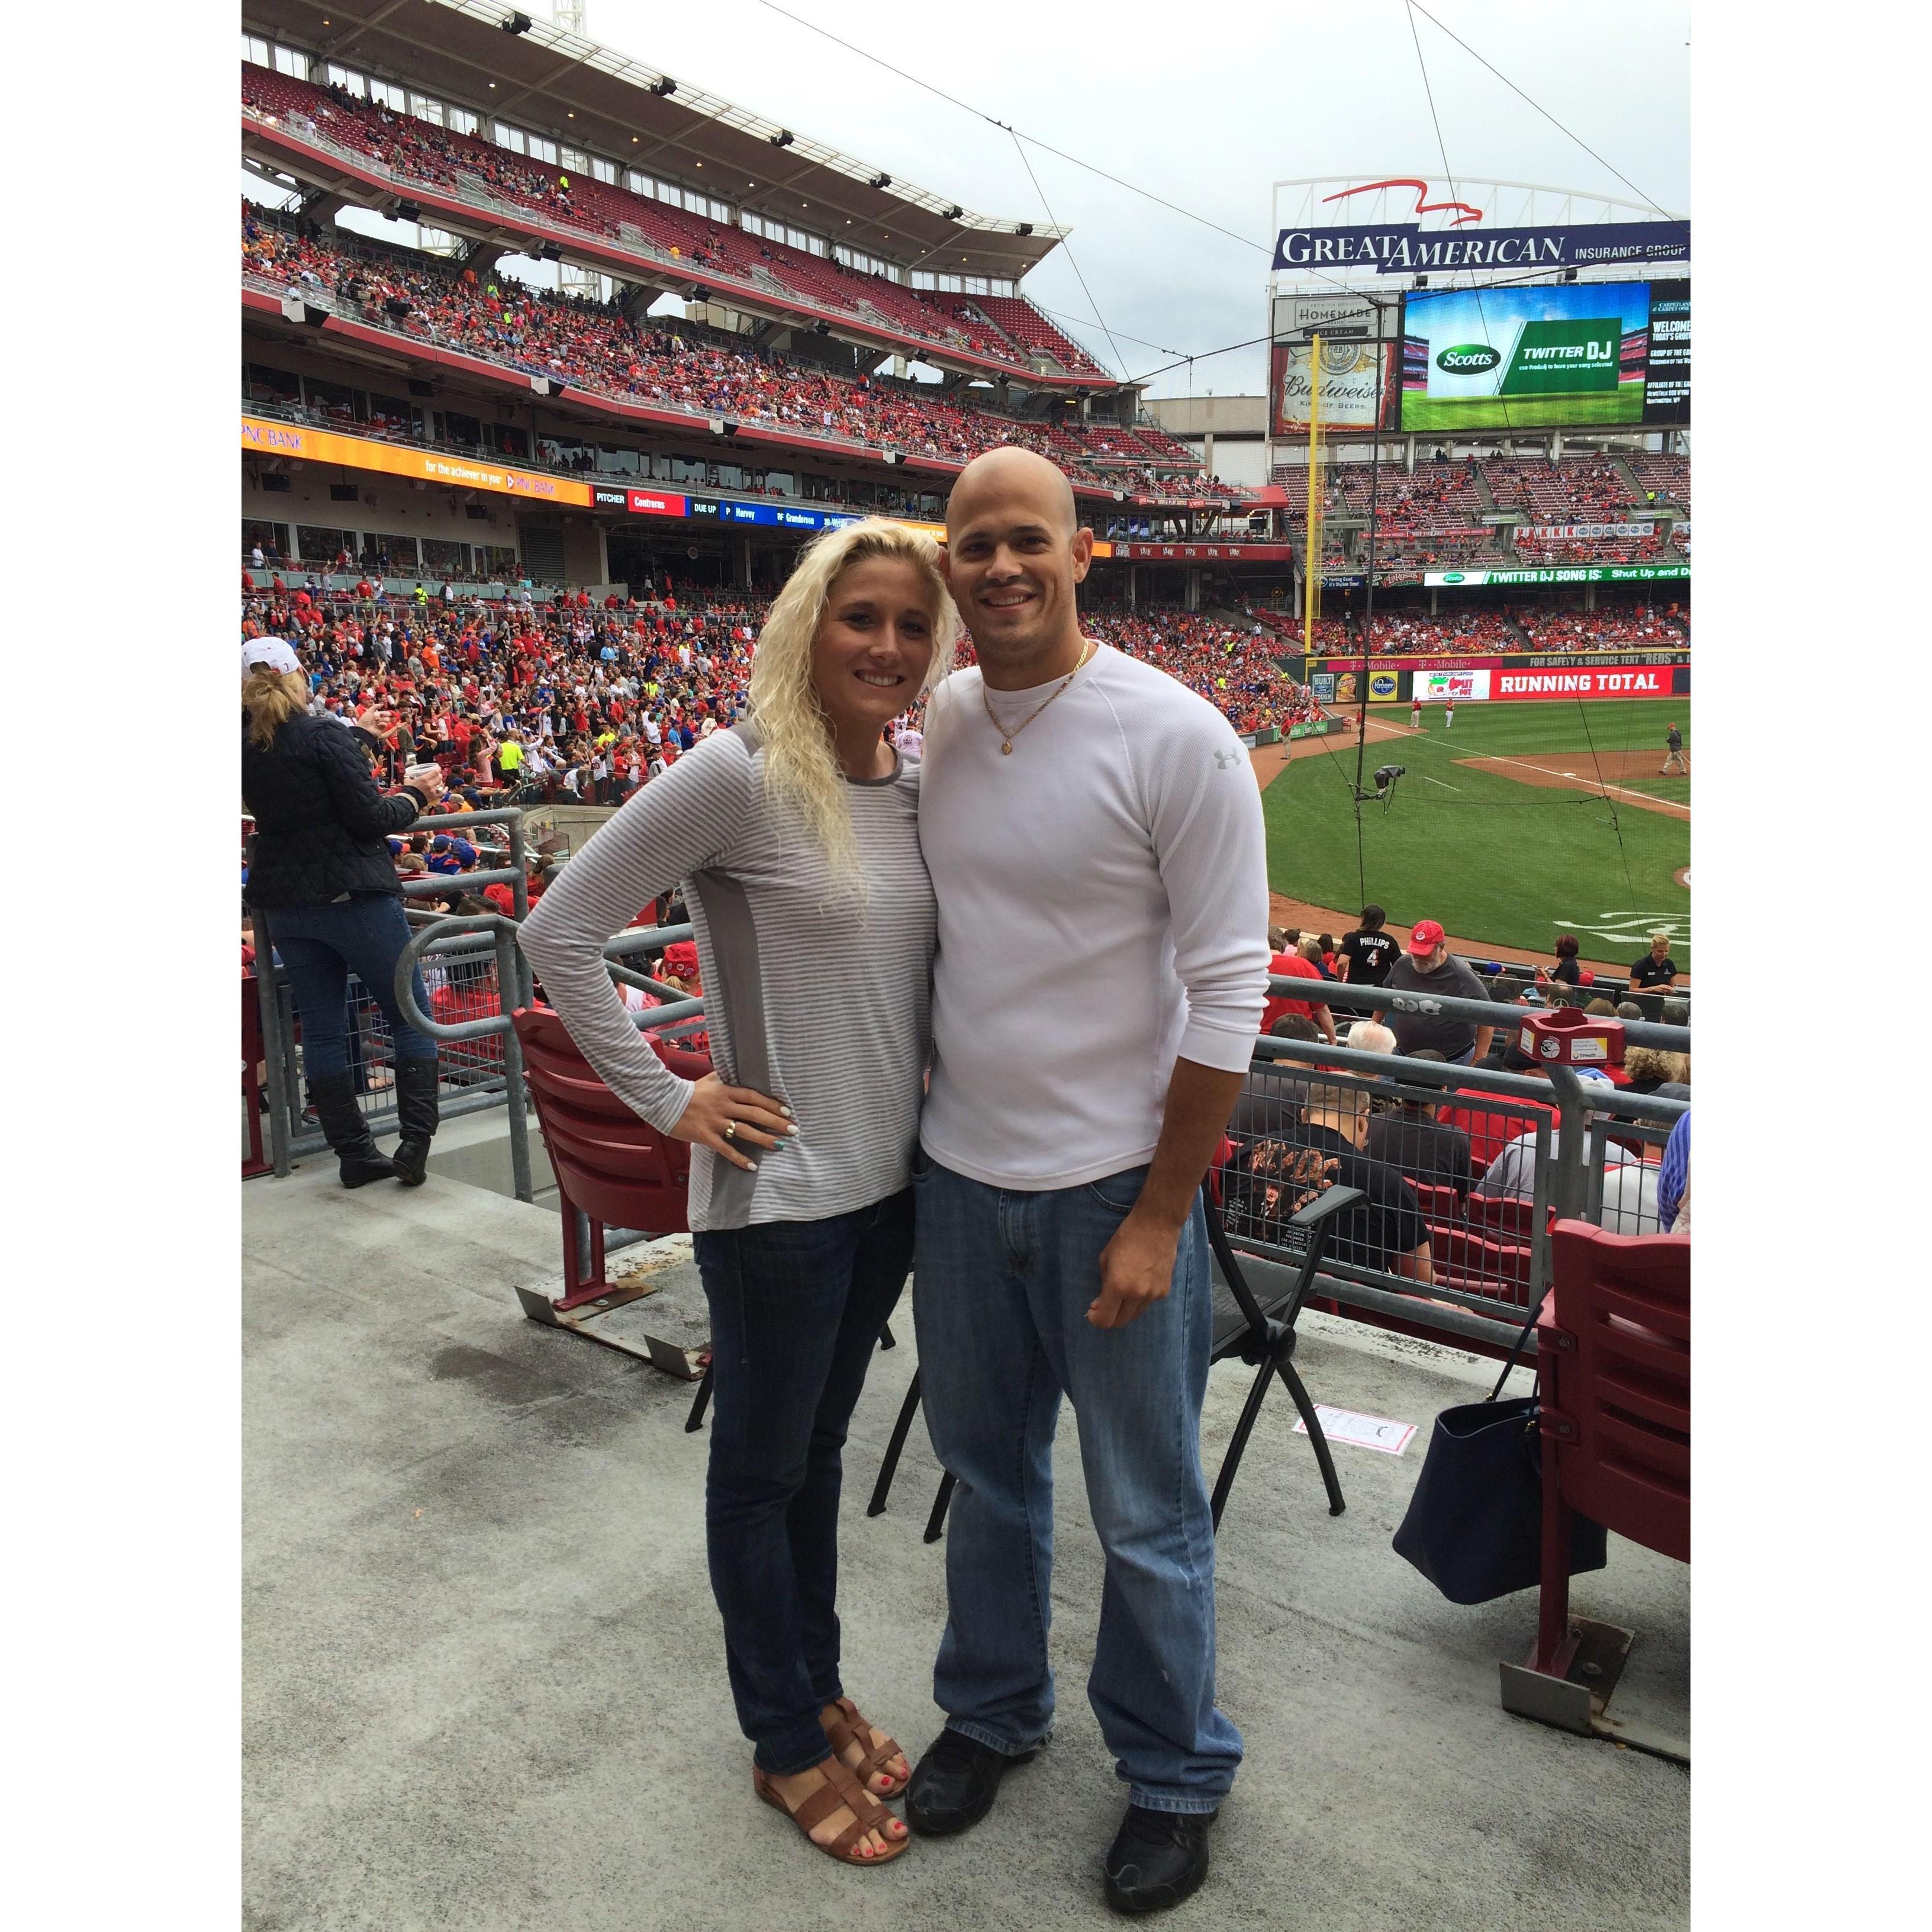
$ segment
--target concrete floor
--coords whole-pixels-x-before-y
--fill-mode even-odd
[[[434,1175],[423,1190],[338,1188],[328,1164],[244,1187],[245,1918],[250,1932],[541,1928],[1000,1928],[1106,1923],[1098,1864],[1124,1802],[1083,1694],[1101,1577],[1069,1427],[1063,1427],[1054,1648],[1060,1685],[1059,1729],[1046,1756],[1012,1775],[992,1819],[961,1840],[922,1842],[885,1872],[850,1872],[808,1851],[787,1822],[752,1799],[705,1572],[701,1514],[704,1441],[681,1431],[691,1390],[640,1363],[523,1319],[511,1286],[554,1282],[560,1265],[556,1214]],[[1436,1410],[1483,1390],[1473,1360],[1307,1316],[1299,1360],[1316,1400],[1424,1425],[1406,1457],[1337,1448],[1348,1511],[1331,1520],[1288,1404],[1271,1399],[1244,1462],[1220,1541],[1220,1702],[1244,1730],[1249,1756],[1215,1832],[1213,1875],[1174,1922],[1220,1928],[1346,1928],[1348,1932],[1592,1932],[1681,1925],[1688,1917],[1688,1774],[1671,1763],[1510,1718],[1498,1707],[1496,1660],[1524,1652],[1534,1616],[1533,1594],[1471,1610],[1448,1605],[1389,1549]],[[908,1307],[858,1408],[849,1454],[842,1601],[849,1687],[915,1756],[937,1727],[929,1669],[944,1612],[941,1552],[919,1539],[938,1472],[916,1428],[888,1514],[868,1522],[862,1504],[914,1364]],[[1610,1568],[1577,1582],[1576,1608],[1640,1634],[1613,1710],[1688,1734],[1688,1570],[1612,1538]],[[1212,1378],[1203,1453],[1216,1466],[1249,1378],[1232,1364]],[[670,1329],[700,1308],[688,1264],[633,1313]]]

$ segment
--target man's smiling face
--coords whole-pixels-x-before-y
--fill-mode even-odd
[[[1070,644],[1077,652],[1078,632],[1075,587],[1088,574],[1093,533],[1078,526],[1070,488],[1061,472],[1033,453],[1006,448],[976,460],[962,474],[949,502],[946,573],[980,656],[994,667],[1021,673]]]

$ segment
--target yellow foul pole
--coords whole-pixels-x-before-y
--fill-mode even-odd
[[[1319,614],[1324,538],[1323,526],[1324,488],[1319,440],[1319,382],[1322,365],[1322,339],[1318,333],[1311,339],[1310,428],[1307,464],[1307,496],[1304,569],[1304,658],[1313,656],[1314,626]]]

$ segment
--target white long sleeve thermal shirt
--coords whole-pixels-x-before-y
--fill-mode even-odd
[[[954,673],[929,701],[920,798],[920,838],[938,900],[939,945],[933,991],[934,1064],[920,1139],[932,1160],[981,1183],[1024,1192],[1074,1186],[1149,1160],[1159,1138],[1168,1084],[1176,1057],[1233,1072],[1250,1065],[1265,997],[1268,902],[1262,811],[1248,752],[1220,712],[1166,674],[1102,644],[1067,689],[1001,752],[1001,736],[986,716],[978,668]],[[1052,692],[1051,683],[1031,691],[988,692],[996,716],[1010,730]]]

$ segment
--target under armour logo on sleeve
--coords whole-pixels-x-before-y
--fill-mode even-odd
[[[1214,754],[1215,760],[1218,769],[1224,770],[1232,768],[1240,762],[1241,753],[1238,748],[1217,749]]]

